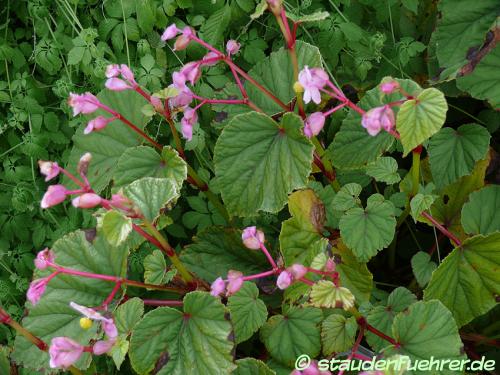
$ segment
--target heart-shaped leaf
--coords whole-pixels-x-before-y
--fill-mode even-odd
[[[345,316],[337,314],[332,314],[323,321],[321,330],[321,334],[323,349],[323,353],[326,357],[335,352],[336,353],[342,352],[349,349],[353,345],[357,329],[358,326],[354,317],[346,318]]]

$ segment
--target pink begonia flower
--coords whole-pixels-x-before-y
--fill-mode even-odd
[[[301,371],[297,370],[295,370],[289,375],[331,375],[331,371],[320,371],[318,368],[318,362],[314,359],[307,368]]]
[[[394,127],[395,121],[394,113],[389,105],[383,105],[385,106],[376,107],[371,109],[363,114],[362,119],[362,125],[368,132],[372,136],[376,136],[383,128],[387,131],[391,131]]]
[[[109,123],[115,120],[115,117],[113,117],[107,118],[103,116],[99,116],[89,121],[86,127],[83,132],[84,134],[88,134],[92,132],[92,131],[96,131],[104,129]]]
[[[223,57],[213,51],[209,51],[202,59],[202,64],[206,66],[214,66],[218,61],[219,60]],[[217,59],[217,60],[211,61],[209,61],[213,59]]]
[[[193,109],[188,107],[184,111],[184,115],[182,119],[181,120],[181,130],[184,138],[188,140],[189,142],[192,138],[193,130],[193,125],[198,121],[198,117],[196,111]]]
[[[234,294],[238,291],[239,291],[242,286],[244,281],[243,279],[243,275],[242,273],[238,271],[230,270],[227,275],[228,281],[226,291],[226,296],[230,296]]]
[[[150,101],[156,111],[161,112],[165,111],[164,110],[164,107],[161,99],[157,97],[152,95],[150,98]]]
[[[276,283],[279,289],[283,290],[289,287],[291,284],[293,280],[293,276],[292,275],[289,271],[286,270],[281,272],[277,279],[277,281]]]
[[[173,88],[174,87],[181,92],[183,91],[187,89],[188,89],[186,85],[186,76],[183,74],[179,72],[174,72],[172,75]]]
[[[102,326],[104,331],[108,337],[108,338],[113,339],[115,339],[118,335],[118,331],[113,319],[107,319],[102,321]]]
[[[189,81],[192,85],[199,79],[201,75],[201,71],[199,67],[199,63],[197,62],[190,62],[186,64],[185,64],[180,71],[181,74],[185,76],[185,81]]]
[[[66,197],[67,190],[65,186],[57,184],[59,185],[53,185],[49,186],[41,201],[41,208],[45,209],[56,205],[64,201]]]
[[[179,94],[173,98],[169,99],[169,104],[170,104],[174,107],[185,107],[189,105],[193,100],[193,95],[191,91],[186,87],[182,90],[179,90]],[[175,85],[171,85],[171,87],[175,87]]]
[[[181,31],[182,30],[179,30],[175,24],[172,24],[166,28],[161,37],[161,38],[162,41],[166,41],[172,39],[178,35]]]
[[[325,271],[328,272],[334,272],[336,269],[336,265],[335,261],[331,258],[328,258],[325,265]]]
[[[57,162],[55,162],[39,160],[38,163],[40,169],[40,173],[46,176],[45,181],[48,181],[52,179],[58,175],[60,171],[60,167],[59,167]]]
[[[131,69],[125,64],[121,64],[120,67],[120,69],[122,77],[123,78],[131,85],[134,87],[137,86],[134,75]]]
[[[195,36],[195,31],[191,27],[187,26],[183,28],[182,33],[176,40],[173,50],[176,51],[183,50],[187,47],[193,36]]]
[[[80,113],[85,114],[89,114],[95,112],[99,107],[100,102],[97,97],[87,91],[85,94],[80,94],[70,93],[70,98],[69,96],[68,104],[72,107],[73,111],[73,117]]]
[[[224,292],[226,286],[224,280],[220,277],[218,277],[211,285],[211,291],[210,293],[211,295],[216,297],[220,295]]]
[[[47,276],[44,278],[36,279],[31,282],[27,292],[27,299],[34,305],[36,305],[39,301],[41,297],[44,293],[49,280]]]
[[[291,274],[295,280],[300,279],[306,275],[308,271],[306,267],[300,264],[293,264],[293,265],[287,268],[287,269]]]
[[[67,368],[73,365],[81,356],[84,350],[84,346],[67,337],[56,337],[52,339],[51,344],[49,350],[50,360],[49,364],[51,368]]]
[[[108,320],[109,319],[105,317],[94,309],[81,305],[78,304],[74,302],[70,302],[69,306],[91,320],[102,321]]]
[[[50,249],[46,248],[45,249],[39,252],[38,252],[37,256],[34,261],[35,267],[40,270],[41,270],[45,269],[51,265],[48,263],[54,263],[55,257],[54,253],[50,250]]]
[[[112,78],[117,77],[120,73],[121,72],[120,67],[118,64],[111,64],[106,67],[106,69],[105,74],[106,78]]]
[[[399,88],[399,83],[396,81],[390,81],[382,83],[381,83],[379,87],[380,91],[385,94],[390,94],[392,93]]]
[[[108,202],[113,206],[119,208],[125,208],[131,204],[130,200],[122,194],[121,193],[117,193],[112,195],[112,199]]]
[[[328,81],[328,76],[326,72],[320,68],[315,68],[309,69],[309,66],[304,66],[303,70],[299,74],[298,78],[300,83],[304,89],[303,99],[306,104],[312,100],[314,103],[319,104],[321,103],[321,96],[320,89],[323,88]]]
[[[77,208],[92,208],[97,206],[101,204],[102,200],[102,198],[98,195],[94,193],[85,193],[77,197],[72,200],[72,205]]]
[[[304,133],[306,137],[311,138],[314,136],[318,135],[319,133],[322,129],[325,123],[325,117],[323,113],[321,112],[315,112],[310,115],[307,118],[305,122],[304,129]]]
[[[115,91],[122,91],[134,88],[125,81],[119,78],[109,78],[105,83],[105,87],[110,90]]]
[[[262,231],[258,230],[257,230],[255,226],[251,226],[244,229],[242,235],[242,241],[245,246],[249,249],[255,250],[260,249],[261,244],[263,244],[265,239],[264,233]]]
[[[101,355],[105,353],[109,352],[116,342],[116,339],[111,339],[109,340],[100,340],[95,343],[92,348],[93,354],[97,355]]]
[[[232,55],[236,54],[239,51],[241,46],[240,43],[239,43],[234,40],[229,40],[226,45],[226,51],[229,56]]]

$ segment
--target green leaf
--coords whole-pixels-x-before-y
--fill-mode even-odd
[[[302,134],[302,121],[298,116],[292,113],[286,113],[279,125],[269,117],[263,114],[255,112],[235,116],[223,130],[216,143],[214,157],[216,174],[226,208],[232,214],[243,216],[255,215],[259,210],[270,212],[277,212],[282,209],[287,200],[287,196],[291,191],[305,186],[311,169],[313,147],[309,140]]]
[[[497,304],[496,298],[500,293],[500,275],[498,271],[500,264],[500,232],[495,232],[487,236],[479,235],[469,238],[462,242],[462,246],[454,249],[444,260],[434,272],[428,286],[424,291],[424,300],[439,299],[451,311],[459,327],[463,326],[476,317],[485,313]]]
[[[103,235],[110,244],[114,246],[118,246],[125,241],[132,230],[132,220],[121,213],[115,210],[111,210],[104,213],[100,220],[99,224]]]
[[[333,308],[341,308],[348,310],[353,307],[355,298],[351,292],[345,287],[336,286],[332,281],[324,280],[320,280],[312,286],[310,295],[311,303],[314,307]]]
[[[376,181],[383,182],[389,184],[394,184],[400,181],[401,179],[398,173],[397,174],[398,166],[397,161],[391,157],[380,157],[373,163],[367,165],[366,172],[369,176],[373,177]]]
[[[394,215],[394,205],[389,201],[384,201],[383,197],[377,193],[368,198],[366,209],[356,207],[349,210],[341,217],[339,225],[341,236],[345,243],[359,260],[366,262],[379,251],[390,244],[394,236],[396,223]]]
[[[448,106],[443,93],[435,88],[428,88],[419,93],[415,99],[407,100],[400,108],[396,122],[396,127],[401,136],[400,140],[403,146],[404,150],[403,156],[405,156],[413,149],[438,132],[444,123]]]
[[[289,103],[296,95],[293,89],[293,66],[287,49],[283,48],[275,52],[271,53],[269,57],[259,62],[247,73],[253,78],[272,93],[285,104]],[[297,56],[299,71],[306,65],[310,67],[321,67],[321,56],[318,48],[302,41],[297,41],[295,48]],[[252,101],[267,114],[272,115],[283,111],[282,107],[272,100],[260,90],[247,81],[244,85],[247,92]]]
[[[346,211],[361,204],[361,200],[358,198],[362,190],[362,186],[356,183],[349,183],[343,186],[342,186],[333,199],[332,202],[336,210],[342,211]]]
[[[90,163],[88,176],[91,186],[98,194],[106,187],[112,178],[120,156],[130,147],[139,146],[144,139],[118,120],[109,123],[105,129],[85,135],[83,133],[86,124],[82,124],[78,129],[72,139],[74,144],[67,165],[67,169],[71,172],[76,174],[76,167],[81,156],[87,152],[92,153],[92,162]],[[144,99],[133,90],[128,90],[120,92],[106,90],[96,95],[102,103],[112,108],[118,112],[142,130],[148,119],[142,114],[141,109],[144,103]],[[102,110],[97,110],[95,116],[102,115],[108,117],[110,116]],[[65,184],[70,180],[65,179]],[[95,117],[92,115],[89,119]]]
[[[382,154],[393,144],[394,139],[388,132],[382,132],[374,137],[369,135],[366,130],[361,125],[361,116],[355,110],[350,110],[339,131],[337,132],[333,141],[327,149],[327,153],[335,167],[342,169],[357,169],[376,160]],[[400,94],[392,94],[381,97],[379,87],[375,87],[367,92],[357,105],[363,109],[366,110],[394,101],[400,100]],[[404,90],[414,95],[421,91],[420,87],[414,82],[410,80],[396,80]]]
[[[201,35],[204,41],[212,45],[216,46],[221,42],[225,32],[229,25],[231,18],[231,10],[230,6],[224,6],[218,10],[213,13],[203,24],[200,30]]]
[[[120,335],[119,337],[118,335],[116,342],[108,353],[112,358],[118,370],[120,370],[120,368],[123,362],[124,361],[129,348],[129,342],[124,336]]]
[[[425,252],[419,251],[412,257],[411,262],[412,269],[419,286],[423,288],[427,285],[431,278],[432,274],[435,270],[437,266],[435,262],[431,261],[431,255]]]
[[[347,318],[338,314],[332,314],[325,319],[322,323],[321,330],[321,336],[323,348],[323,353],[326,357],[334,353],[339,353],[348,350],[354,343],[356,332],[358,326],[354,317]]]
[[[321,346],[319,325],[323,318],[322,310],[311,307],[292,307],[283,315],[273,315],[260,330],[261,338],[272,357],[286,365],[292,366],[298,356],[302,354],[306,354],[313,358],[317,356],[320,352]]]
[[[342,285],[350,290],[360,304],[369,301],[373,285],[373,276],[365,263],[361,263],[347,247],[340,241],[339,241],[336,248],[332,248],[331,250],[335,258],[339,260],[338,264],[336,266],[336,270],[339,274],[339,277]]]
[[[403,6],[415,14],[419,13],[418,12],[418,0],[402,0],[402,4],[405,5]]]
[[[163,177],[172,180],[179,189],[182,187],[182,183],[187,177],[187,166],[185,161],[178,155],[177,151],[169,146],[165,146],[160,156],[153,148],[145,146],[139,146],[127,149],[119,159],[114,173],[115,187],[120,187],[131,183],[143,177]]]
[[[253,21],[254,20],[261,17],[264,14],[268,7],[267,0],[261,0],[260,3],[258,3],[253,14],[252,13],[250,17]]]
[[[367,322],[385,334],[390,336],[392,335],[391,328],[393,324],[394,317],[399,313],[404,311],[417,300],[416,296],[404,287],[399,287],[394,290],[391,293],[388,297],[386,305],[377,306],[371,310],[369,312],[367,316]],[[372,333],[368,332],[366,335],[367,340],[371,347],[379,351],[388,346],[388,342]]]
[[[450,128],[443,128],[430,139],[428,153],[429,151],[430,166],[434,181],[438,187],[446,186],[454,182],[459,178],[471,173],[476,162],[482,159],[486,156],[489,147],[490,135],[487,129],[477,124],[468,124],[460,126],[457,130]]]
[[[148,34],[152,32],[156,19],[156,10],[154,2],[150,0],[140,0],[136,1],[135,0],[137,19],[137,23],[141,30],[144,34]]]
[[[436,360],[446,360],[448,361],[456,359],[461,360],[466,358],[463,352],[463,345],[460,338],[456,324],[450,312],[438,301],[428,301],[430,302],[419,301],[410,306],[407,312],[401,312],[394,319],[392,327],[392,336],[399,344],[398,348],[392,346],[385,351],[386,356],[397,354],[405,355],[409,356],[412,361],[419,360],[430,360],[432,356]],[[436,371],[432,374],[454,374],[457,372],[449,370],[445,367],[439,371]],[[416,370],[414,374],[429,374],[429,371],[420,371]]]
[[[145,283],[160,285],[167,283],[171,279],[173,275],[167,272],[167,267],[163,253],[159,250],[154,250],[152,254],[147,255],[144,259],[144,279]]]
[[[231,373],[234,375],[276,375],[275,371],[271,370],[265,363],[259,360],[252,358],[246,358],[235,361],[238,366],[236,370]]]
[[[70,307],[69,303],[73,301],[81,305],[90,307],[99,306],[106,298],[114,287],[113,283],[100,280],[59,274],[48,283],[46,290],[39,303],[34,306],[28,305],[28,315],[22,320],[22,326],[49,344],[53,337],[62,336],[68,336],[84,345],[88,345],[90,340],[98,338],[97,331],[98,323],[88,330],[83,330],[78,323],[82,315]],[[56,262],[61,266],[86,272],[125,277],[128,252],[127,247],[112,247],[103,237],[98,236],[91,242],[87,241],[85,233],[81,231],[76,231],[68,234],[56,241],[51,248],[55,255]],[[41,351],[19,334],[15,341],[15,349],[12,357],[17,363],[31,369],[47,368],[49,359],[48,354]],[[90,362],[90,356],[86,353],[76,365],[81,368],[87,368]],[[48,269],[41,272],[37,271],[35,277],[46,277],[52,272]]]
[[[415,222],[419,220],[421,213],[429,209],[432,205],[437,197],[436,195],[430,194],[425,194],[419,193],[412,198],[410,202],[411,214],[415,221]]]
[[[132,330],[139,321],[144,313],[144,303],[140,298],[134,297],[119,306],[114,313],[114,317],[115,323],[120,334],[126,335],[130,334]]]
[[[136,206],[148,221],[153,222],[159,217],[160,210],[168,204],[173,204],[179,195],[178,189],[171,180],[163,178],[144,177],[132,183],[124,188],[124,193]]]
[[[180,255],[181,260],[189,270],[208,282],[212,282],[219,276],[225,277],[229,270],[243,270],[249,274],[261,272],[267,268],[268,264],[266,258],[260,251],[250,250],[242,244],[241,235],[241,231],[235,230],[230,228],[216,227],[211,227],[199,233],[193,240],[193,243],[187,246]]]
[[[227,306],[231,315],[231,320],[233,324],[236,344],[238,344],[248,339],[266,322],[267,316],[267,308],[264,302],[258,298],[259,294],[259,290],[255,284],[250,282],[245,282],[240,290],[236,293],[228,298]]]
[[[478,191],[471,193],[469,197],[469,201],[463,206],[461,216],[462,225],[466,233],[473,234],[480,234],[487,235],[500,230],[500,185],[491,185],[485,187]]]
[[[469,92],[472,97],[479,99],[487,100],[495,110],[500,110],[500,97],[499,80],[497,72],[500,67],[500,46],[497,46],[483,58],[479,62],[471,73],[457,78],[457,85],[459,89]]]
[[[168,374],[188,375],[229,373],[237,366],[233,365],[231,352],[234,345],[228,338],[231,331],[231,324],[225,318],[225,307],[219,300],[207,293],[195,291],[188,294],[184,297],[184,312],[168,307],[160,307],[146,314],[142,320],[135,326],[131,336],[129,356],[133,368],[140,374],[150,373],[160,359],[160,365],[164,363],[157,374],[161,375]]]
[[[478,47],[482,44],[487,33],[497,16],[498,4],[497,0],[487,0],[476,3],[465,0],[444,0],[439,2],[439,11],[442,16],[438,22],[436,32],[435,30],[437,48],[436,53],[441,67],[450,67],[457,66],[457,69],[466,60],[469,49],[473,47]]]
[[[281,250],[286,266],[291,265],[294,263],[309,264],[313,257],[316,255],[308,251],[313,243],[322,237],[321,234],[322,228],[325,218],[324,206],[311,189],[307,189],[295,192],[289,196],[288,205],[289,210],[292,217],[282,223],[282,227],[279,238]]]

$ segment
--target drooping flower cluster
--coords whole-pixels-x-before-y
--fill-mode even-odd
[[[306,275],[308,271],[306,267],[300,264],[294,264],[287,268],[278,275],[277,284],[278,288],[283,290],[289,287],[293,282],[302,278]]]
[[[367,130],[370,135],[375,136],[383,129],[389,132],[393,130],[395,125],[395,119],[393,111],[389,105],[383,105],[385,106],[376,107],[371,109],[365,113],[362,117],[362,126]]]

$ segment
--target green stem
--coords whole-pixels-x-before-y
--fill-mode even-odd
[[[421,151],[416,150],[412,150],[412,190],[411,197],[414,197],[418,192],[419,188],[420,166],[420,155]]]
[[[171,118],[170,118],[165,115],[165,117],[170,127],[175,144],[176,144],[176,148],[180,156],[184,159],[185,159],[185,154],[182,145],[180,137],[174,123]],[[164,104],[168,106],[168,103]]]
[[[191,283],[195,280],[193,277],[185,267],[176,254],[174,249],[170,246],[168,242],[163,236],[156,228],[153,224],[146,219],[142,219],[144,224],[151,234],[165,249],[169,249],[168,253],[166,253],[172,263],[176,268],[179,272],[183,280],[187,283]]]
[[[329,159],[326,154],[325,150],[319,141],[316,137],[311,137],[311,141],[315,147],[316,151],[320,158],[326,171],[331,185],[336,193],[341,189],[340,185],[335,177],[336,175],[333,167]]]

